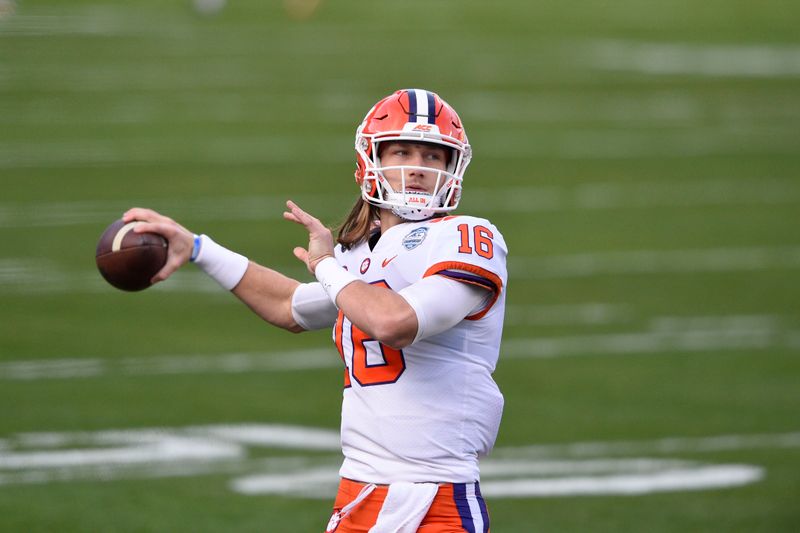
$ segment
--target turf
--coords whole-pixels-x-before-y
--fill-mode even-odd
[[[0,531],[322,531],[333,499],[233,491],[233,479],[305,462],[335,469],[339,453],[252,445],[233,463],[209,463],[205,471],[176,474],[136,468],[20,467],[31,454],[105,446],[87,436],[111,429],[176,431],[213,425],[282,424],[337,430],[342,375],[327,331],[297,336],[270,328],[190,267],[159,287],[133,295],[106,286],[94,268],[94,245],[105,227],[133,204],[156,208],[254,259],[304,280],[309,278],[290,252],[306,236],[280,217],[284,200],[292,198],[331,225],[339,222],[355,196],[353,130],[371,104],[398,87],[434,89],[458,109],[475,150],[460,211],[490,218],[510,245],[509,311],[496,378],[507,399],[494,465],[522,449],[548,460],[596,458],[678,460],[697,465],[747,465],[760,469],[760,479],[740,486],[630,494],[488,496],[493,531],[787,531],[800,529],[800,421],[800,233],[800,37],[800,6],[791,1],[494,1],[323,2],[309,18],[290,17],[283,2],[232,1],[216,15],[199,15],[188,1],[100,2],[17,1],[15,12],[0,17]],[[283,357],[329,347],[331,360],[302,369],[279,367]],[[607,446],[599,456],[570,456],[571,444],[591,442]],[[484,476],[487,485],[526,477],[520,473]],[[658,446],[667,438],[693,443],[671,450]],[[53,445],[54,434],[79,440]]]

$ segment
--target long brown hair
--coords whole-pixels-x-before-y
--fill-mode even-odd
[[[379,217],[378,207],[367,203],[361,196],[359,196],[343,223],[339,226],[337,236],[337,241],[345,251],[368,239],[372,230],[376,228]]]

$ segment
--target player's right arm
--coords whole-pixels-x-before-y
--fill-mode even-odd
[[[335,307],[324,301],[319,301],[313,286],[305,284],[229,251],[204,237],[203,246],[197,259],[197,264],[268,323],[293,332],[300,332],[310,329],[333,324],[336,316]],[[135,220],[144,222],[135,227],[134,231],[158,233],[169,241],[167,264],[153,278],[154,283],[165,280],[190,260],[195,249],[195,235],[172,219],[150,209],[132,208],[122,216],[126,223]],[[215,259],[218,272],[211,272],[201,264],[204,255],[214,252],[225,255],[222,259],[232,258],[228,265]],[[303,324],[298,323],[298,317]]]
[[[295,333],[306,331],[295,320],[292,311],[292,302],[295,291],[300,286],[300,282],[271,269],[250,261],[244,275],[239,283],[233,288],[232,292],[255,313],[269,323]]]

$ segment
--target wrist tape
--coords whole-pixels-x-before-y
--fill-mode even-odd
[[[341,267],[334,257],[327,257],[317,264],[315,270],[315,277],[322,285],[332,302],[336,305],[336,298],[341,290],[350,283],[358,280],[357,277]]]
[[[249,259],[218,244],[209,237],[204,234],[195,237],[194,247],[191,260],[203,271],[227,290],[232,290],[242,279],[249,265]]]

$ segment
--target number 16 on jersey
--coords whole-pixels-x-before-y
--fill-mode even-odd
[[[344,378],[344,384],[345,388],[352,386],[351,377],[361,386],[367,386],[384,385],[394,383],[401,377],[406,367],[402,350],[395,349],[385,345],[371,338],[367,334],[344,317],[340,310],[334,329],[335,344],[345,365]],[[375,284],[389,289],[388,285],[383,281]],[[346,329],[349,333],[350,342],[346,341],[344,333]],[[352,365],[348,368],[348,355],[351,355]],[[373,360],[380,359],[380,362],[370,364],[369,359]]]

